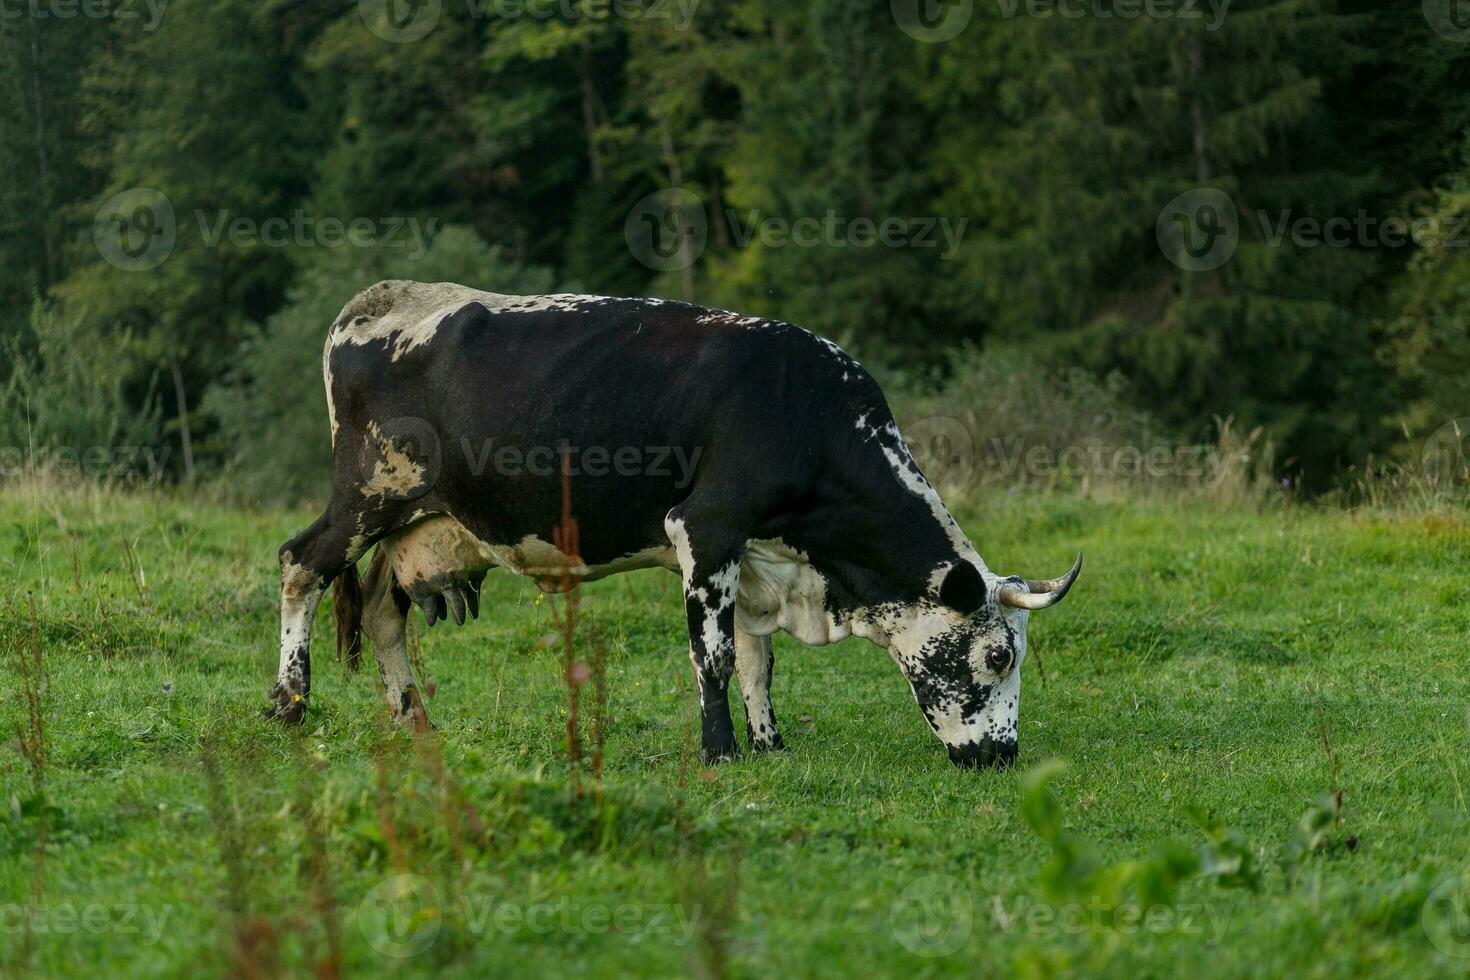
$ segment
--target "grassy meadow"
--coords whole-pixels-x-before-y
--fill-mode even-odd
[[[958,514],[989,565],[1000,570],[1055,575],[1082,549],[1089,563],[1067,602],[1032,617],[1017,767],[1003,772],[954,769],[885,653],[858,640],[816,650],[779,636],[773,698],[788,749],[707,769],[697,762],[696,711],[675,575],[643,571],[581,588],[576,657],[606,656],[605,712],[597,711],[596,678],[577,689],[587,752],[605,715],[601,772],[569,773],[561,598],[540,597],[531,581],[493,572],[478,623],[410,627],[434,733],[418,739],[388,729],[371,662],[357,675],[335,662],[331,615],[318,616],[311,713],[297,732],[261,720],[276,661],[277,546],[313,515],[235,510],[171,497],[17,489],[0,496],[0,721],[0,976],[852,976],[1178,976],[1462,975],[1470,972],[1470,816],[1469,529],[1458,519],[1284,506],[1257,512],[1172,500],[1100,502],[1061,496],[989,496]],[[1042,784],[1037,767],[1060,758],[1067,766]]]

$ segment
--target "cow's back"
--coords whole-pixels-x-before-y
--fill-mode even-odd
[[[563,465],[570,467],[573,503],[588,560],[611,560],[661,540],[664,514],[699,487],[716,494],[726,485],[756,521],[763,511],[788,511],[843,455],[854,436],[852,419],[888,411],[872,379],[837,347],[793,326],[675,302],[576,295],[516,296],[488,293],[457,285],[389,281],[366,289],[345,306],[328,339],[325,369],[337,438],[360,441],[369,430],[429,432],[438,449],[423,509],[450,511],[485,540],[510,544],[529,534],[546,539],[561,514]]]

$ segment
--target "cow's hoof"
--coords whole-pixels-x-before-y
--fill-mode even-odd
[[[727,746],[711,747],[707,746],[701,749],[701,761],[708,766],[722,762],[737,760],[740,756],[740,751],[738,745],[732,742]]]
[[[422,713],[401,714],[394,712],[390,712],[392,720],[395,726],[402,731],[414,735],[424,735],[438,730],[438,726],[432,722]]]
[[[773,728],[758,733],[747,722],[747,741],[752,752],[762,752],[784,750],[785,746],[780,733]]]
[[[396,704],[390,699],[389,705],[390,715],[395,725],[403,731],[416,735],[426,734],[438,728],[428,720],[426,711],[416,689],[410,686],[399,693]]]
[[[273,689],[270,695],[275,703],[265,709],[263,715],[266,720],[276,720],[288,725],[298,725],[304,722],[306,711],[306,698],[299,694],[289,694]]]

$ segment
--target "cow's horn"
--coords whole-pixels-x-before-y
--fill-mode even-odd
[[[1074,564],[1064,576],[1048,580],[1025,580],[1025,589],[1013,584],[1003,585],[998,592],[998,599],[1002,604],[1021,609],[1034,610],[1046,608],[1058,602],[1065,596],[1080,572],[1082,564],[1082,556],[1080,552]]]

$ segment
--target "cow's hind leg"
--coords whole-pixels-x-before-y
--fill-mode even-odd
[[[700,693],[702,757],[707,763],[739,755],[728,704],[728,688],[735,662],[735,605],[744,541],[733,535],[703,530],[697,521],[684,515],[677,507],[665,521],[665,528],[680,560],[690,644],[690,654]]]
[[[280,627],[280,657],[276,682],[268,694],[274,703],[266,714],[289,723],[299,723],[304,719],[311,682],[310,647],[313,619],[326,588],[340,572],[356,561],[378,536],[385,515],[349,511],[333,507],[305,530],[285,543],[278,552],[281,571]]]
[[[770,688],[774,660],[771,637],[756,637],[737,628],[735,634],[735,666],[738,676],[747,718],[746,726],[748,744],[753,752],[784,748],[771,703]]]
[[[420,733],[428,730],[427,716],[413,676],[407,646],[406,627],[411,601],[408,595],[398,584],[384,548],[380,547],[373,558],[364,581],[364,608],[363,625],[376,657],[387,703],[393,720],[404,727]]]

